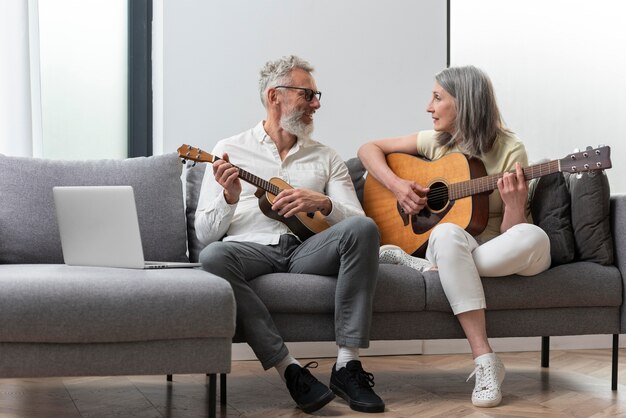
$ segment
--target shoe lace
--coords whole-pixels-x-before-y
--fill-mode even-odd
[[[369,389],[375,386],[374,377],[372,373],[366,372],[361,368],[361,369],[353,371],[350,375],[352,379],[356,382],[359,387]]]
[[[470,380],[476,374],[476,383],[475,387],[479,390],[491,390],[498,386],[497,381],[495,366],[491,364],[483,365],[476,365],[476,366],[472,373],[470,374],[466,380],[466,382]]]
[[[296,377],[295,383],[297,390],[301,393],[307,393],[310,389],[312,384],[314,384],[317,380],[310,372],[308,369],[312,369],[317,368],[319,364],[315,361],[311,361],[302,367],[300,374]]]

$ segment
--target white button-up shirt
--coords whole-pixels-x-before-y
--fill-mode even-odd
[[[253,128],[235,136],[219,141],[211,153],[220,159],[226,151],[232,164],[264,180],[269,180],[273,177],[280,178],[294,188],[303,188],[326,194],[332,202],[332,210],[325,220],[331,225],[351,216],[365,216],[357,197],[345,163],[334,150],[316,141],[309,139],[304,140],[298,139],[283,161],[280,157],[276,145],[267,134],[261,122]],[[211,167],[207,167],[202,183],[195,220],[195,227],[198,238],[204,244],[219,240],[248,241],[263,244],[277,244],[281,235],[291,233],[285,224],[265,216],[258,206],[258,198],[254,195],[256,187],[241,179],[242,191],[238,202],[230,206],[225,200],[222,186],[216,182]]]

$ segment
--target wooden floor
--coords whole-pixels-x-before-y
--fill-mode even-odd
[[[375,417],[591,417],[626,416],[626,350],[620,350],[621,371],[618,392],[610,391],[611,362],[609,349],[603,350],[583,350],[551,351],[550,369],[541,369],[539,352],[499,353],[507,368],[507,374],[503,387],[503,402],[498,408],[484,409],[472,407],[470,399],[474,381],[464,382],[473,368],[469,355],[380,356],[362,358],[366,370],[375,373],[375,391],[386,401],[386,412]],[[172,383],[166,382],[165,376],[142,376],[22,379],[0,379],[0,417],[205,417],[207,413],[207,386],[203,375],[175,375]],[[219,417],[293,417],[308,416],[295,407],[284,385],[274,370],[264,372],[257,361],[236,361],[228,378],[228,405],[216,408]],[[314,415],[338,417],[368,416],[351,411],[343,400],[337,398]],[[334,359],[321,359],[314,375],[327,384]]]

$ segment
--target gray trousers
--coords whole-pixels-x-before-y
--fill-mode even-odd
[[[266,370],[274,366],[288,355],[288,351],[265,305],[249,285],[249,281],[261,275],[278,272],[303,273],[337,277],[335,300],[335,330],[336,342],[339,346],[368,348],[372,313],[372,304],[378,271],[379,233],[376,224],[368,217],[350,217],[301,243],[293,235],[283,235],[278,245],[263,245],[249,242],[221,241],[211,243],[202,251],[199,258],[204,270],[228,280],[233,288],[237,308],[236,313],[237,332],[250,346]]]

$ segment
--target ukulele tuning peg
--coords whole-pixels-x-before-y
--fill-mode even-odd
[[[582,174],[582,172],[578,172],[577,171],[576,176],[577,179],[581,179],[582,177],[583,172]]]
[[[588,151],[594,149],[590,146],[587,146],[586,149]]]
[[[181,160],[182,164],[186,165],[187,162],[186,159],[183,159]]]
[[[592,178],[596,176],[597,172],[596,170],[590,170],[590,172],[589,170],[587,174],[588,176],[588,177]]]
[[[195,160],[192,164],[192,167],[195,167],[196,166],[196,162]]]

